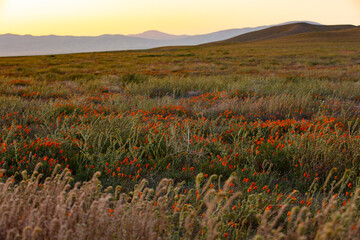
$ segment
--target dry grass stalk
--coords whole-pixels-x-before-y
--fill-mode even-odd
[[[54,170],[52,177],[47,178],[43,183],[40,182],[42,175],[36,171],[30,176],[23,172],[23,180],[18,185],[13,183],[13,178],[9,178],[6,182],[0,184],[0,210],[2,214],[0,218],[0,239],[149,239],[170,239],[176,234],[186,239],[200,238],[205,239],[217,239],[219,235],[219,218],[231,203],[239,194],[235,193],[226,201],[224,192],[214,193],[214,190],[208,190],[209,184],[205,184],[201,194],[206,197],[198,199],[198,204],[193,206],[188,203],[195,191],[191,191],[186,195],[178,195],[181,185],[174,187],[172,179],[164,179],[159,183],[155,191],[147,187],[144,179],[130,194],[120,193],[117,187],[113,195],[111,187],[103,191],[99,179],[100,173],[96,173],[90,181],[82,184],[78,183],[71,187],[72,178],[70,172],[66,170],[59,174]],[[224,187],[226,191],[228,184],[236,178],[231,177]],[[174,210],[172,206],[177,206]],[[200,216],[205,213],[205,217]]]

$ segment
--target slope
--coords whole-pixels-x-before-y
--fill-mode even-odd
[[[277,26],[269,28],[254,32],[244,34],[225,40],[217,42],[215,43],[218,44],[227,43],[246,42],[263,41],[261,40],[275,39],[288,36],[304,33],[313,32],[334,31],[339,30],[344,30],[349,29],[356,28],[356,26],[350,25],[315,25],[307,23],[296,23],[292,24],[284,25],[280,26]]]

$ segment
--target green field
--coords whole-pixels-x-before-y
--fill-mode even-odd
[[[0,58],[0,141],[1,197],[0,238],[46,239],[56,235],[60,239],[306,239],[360,239],[359,194],[360,124],[360,39],[343,34],[338,35],[310,33],[259,42],[215,44],[190,47],[171,47],[148,50],[25,57]]]

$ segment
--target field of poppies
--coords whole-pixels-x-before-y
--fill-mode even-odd
[[[271,49],[266,42],[220,46],[168,48],[154,50],[9,58],[0,58],[0,154],[1,186],[0,209],[4,214],[0,218],[1,238],[47,239],[51,235],[56,239],[186,239],[354,239],[360,237],[359,197],[360,123],[360,42],[327,42],[317,43],[309,42],[271,43]]]

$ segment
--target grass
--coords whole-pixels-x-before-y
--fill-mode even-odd
[[[44,239],[56,232],[58,238],[87,239],[103,236],[107,239],[206,239],[280,239],[321,239],[358,238],[358,198],[360,130],[359,119],[360,93],[359,76],[360,42],[331,42],[313,43],[304,41],[272,42],[271,48],[265,42],[196,47],[164,48],[151,50],[8,58],[0,58],[0,165],[3,182],[0,206],[6,212],[1,219],[2,238],[29,237]],[[32,221],[36,218],[52,219],[50,225],[43,221]],[[107,227],[96,232],[97,224]],[[86,198],[89,205],[78,206]],[[48,206],[40,204],[45,199],[49,199]],[[33,203],[24,201],[30,195]]]

